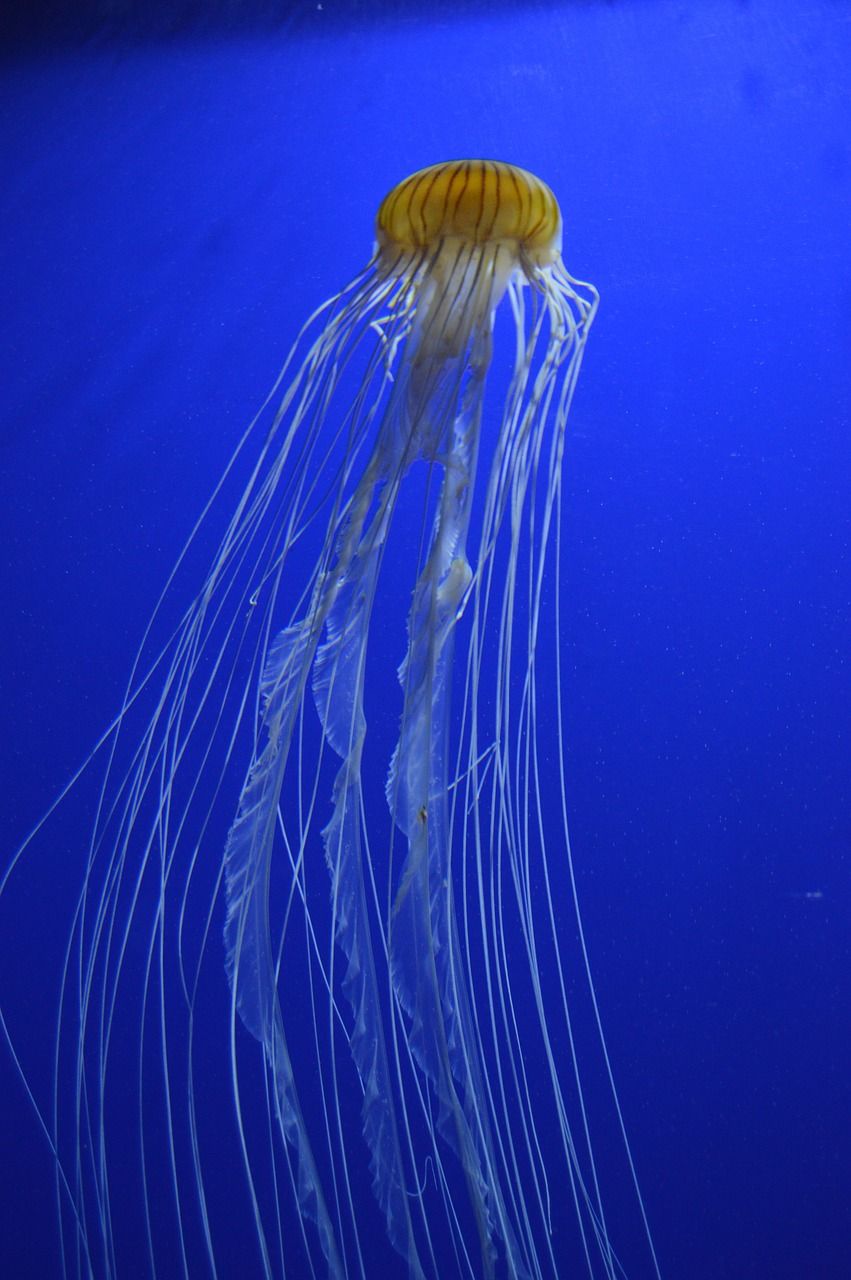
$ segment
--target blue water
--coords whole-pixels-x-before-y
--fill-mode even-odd
[[[139,31],[121,17],[52,39],[49,27],[7,47],[0,90],[2,343],[2,803],[4,859],[44,811],[117,711],[137,641],[184,539],[306,315],[366,263],[377,201],[405,173],[442,158],[480,154],[512,160],[542,175],[563,205],[566,266],[602,292],[568,433],[564,530],[565,630],[572,832],[586,927],[606,1032],[663,1276],[668,1280],[841,1280],[851,1274],[851,735],[849,488],[851,474],[851,11],[840,3],[665,3],[341,8],[328,1],[295,9],[288,22]],[[59,926],[78,881],[86,799],[72,800],[55,817],[48,852],[23,880],[1,952],[0,998],[38,1098],[49,1098],[50,1063],[39,1053],[55,1013],[39,997],[63,952]],[[36,1278],[60,1274],[51,1160],[7,1053],[0,1058],[0,1276]],[[254,1244],[233,1237],[221,1275],[260,1275]],[[652,1274],[641,1251],[631,1280]],[[394,634],[385,661],[402,656]]]

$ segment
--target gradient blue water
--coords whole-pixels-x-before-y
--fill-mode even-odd
[[[662,1267],[667,1280],[838,1280],[851,1274],[851,1049],[849,553],[851,338],[851,20],[844,4],[593,4],[495,9],[373,9],[344,22],[331,2],[302,9],[284,31],[65,45],[7,56],[0,95],[2,342],[2,768],[4,851],[17,844],[115,712],[140,631],[186,533],[305,315],[366,261],[376,201],[403,174],[437,159],[478,153],[514,160],[545,177],[563,202],[566,264],[602,293],[572,420],[566,502],[567,629],[573,830],[588,934],[612,1054]],[[6,1059],[1,1068],[0,1276],[45,1277],[57,1274],[50,1161]],[[25,1055],[46,1017],[33,995],[61,949],[51,929],[73,887],[79,812],[58,824],[52,876],[28,883],[15,927],[40,943],[23,968],[3,948],[3,1003],[17,1019]],[[256,1259],[234,1240],[230,1275],[255,1275]],[[46,1088],[50,1063],[32,1063],[35,1087]]]

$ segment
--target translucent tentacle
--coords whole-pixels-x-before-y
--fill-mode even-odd
[[[236,1007],[245,1026],[264,1045],[271,1042],[275,997],[274,966],[270,937],[268,903],[268,865],[283,774],[295,720],[314,646],[310,644],[310,629],[303,622],[281,632],[270,646],[259,686],[263,703],[262,728],[267,737],[266,745],[253,762],[240,799],[238,816],[229,833],[225,855],[227,914],[225,926],[226,970],[234,989]]]
[[[269,873],[280,793],[291,739],[315,646],[315,628],[308,621],[284,630],[270,647],[260,686],[264,707],[261,725],[267,736],[266,745],[254,761],[241,796],[238,815],[229,834],[225,857],[227,912],[225,928],[226,966],[236,1008],[246,1027],[262,1044],[272,1077],[277,1118],[283,1134],[296,1156],[296,1191],[301,1211],[316,1223],[322,1251],[334,1280],[345,1275],[298,1098],[276,987],[269,918]]]
[[[408,1041],[413,1056],[436,1092],[439,1130],[460,1157],[477,1222],[485,1274],[494,1274],[496,1238],[505,1243],[511,1276],[527,1275],[502,1203],[487,1116],[479,1108],[481,1066],[456,929],[449,863],[450,833],[447,775],[450,693],[454,631],[472,577],[465,550],[471,504],[490,332],[478,335],[483,350],[473,353],[465,387],[455,390],[461,402],[455,418],[429,556],[415,588],[408,629],[408,651],[398,673],[405,692],[400,735],[388,778],[387,797],[394,819],[408,839],[408,850],[390,921],[390,956],[395,992],[410,1021]]]
[[[333,816],[323,831],[326,856],[332,879],[335,936],[348,961],[343,986],[355,1018],[349,1046],[363,1086],[362,1121],[371,1159],[373,1190],[386,1219],[389,1238],[399,1253],[407,1259],[410,1276],[417,1280],[424,1277],[415,1242],[396,1122],[365,885],[361,820],[361,756],[366,727],[363,706],[363,686],[369,623],[383,544],[398,485],[395,480],[384,495],[367,544],[354,558],[327,620],[326,638],[317,655],[313,678],[314,694],[326,738],[343,761],[335,779]]]
[[[414,1280],[422,1274],[415,1247],[392,1114],[376,976],[371,961],[368,918],[360,855],[360,754],[365,728],[362,706],[363,669],[369,613],[380,557],[407,455],[405,435],[399,432],[394,410],[389,409],[368,465],[352,499],[339,517],[335,560],[327,574],[319,561],[308,615],[279,634],[270,647],[260,682],[262,709],[260,731],[267,741],[251,765],[225,851],[226,965],[236,1008],[245,1026],[261,1042],[273,1077],[276,1108],[283,1135],[296,1153],[297,1194],[301,1210],[317,1223],[322,1249],[333,1277],[344,1274],[299,1102],[283,1026],[269,920],[269,881],[279,803],[291,742],[315,658],[314,692],[325,737],[344,761],[335,785],[335,811],[324,837],[335,897],[335,934],[350,962],[344,985],[356,1016],[351,1050],[365,1087],[364,1126],[371,1153],[377,1195],[386,1213],[394,1245],[407,1257]],[[317,652],[318,640],[327,624],[326,641]]]

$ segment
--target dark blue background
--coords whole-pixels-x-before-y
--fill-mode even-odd
[[[8,37],[0,91],[2,366],[2,734],[0,740],[4,852],[14,848],[114,715],[141,631],[183,540],[304,317],[366,262],[377,200],[404,174],[436,159],[481,154],[513,160],[546,178],[563,204],[566,265],[602,291],[571,424],[566,493],[567,655],[573,831],[586,924],[606,1030],[663,1271],[667,1280],[838,1280],[851,1274],[851,991],[849,562],[851,307],[851,7],[837,3],[570,4],[537,6],[296,6],[286,22],[193,25],[193,8],[158,10],[142,31],[119,5],[105,23],[31,26]],[[3,1059],[0,1275],[56,1275],[51,1166],[17,1079]],[[48,962],[76,829],[59,821],[50,872],[27,878],[17,906]],[[2,1000],[32,1050],[39,959],[3,951]],[[37,1088],[45,1089],[50,1065],[27,1060]]]

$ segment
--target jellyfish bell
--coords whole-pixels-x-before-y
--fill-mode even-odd
[[[466,352],[470,366],[485,371],[490,361],[491,319],[513,276],[521,272],[529,280],[554,263],[561,247],[561,222],[557,204],[548,188],[531,174],[508,164],[470,162],[434,165],[411,176],[392,190],[380,205],[376,225],[377,256],[384,269],[408,279],[416,292],[416,317],[410,344],[414,394],[428,398],[428,380]]]
[[[513,165],[493,162],[457,162],[434,165],[415,173],[395,187],[380,204],[376,222],[377,256],[387,269],[417,280],[418,337],[423,347],[414,357],[442,359],[460,355],[474,330],[488,329],[491,315],[503,297],[510,276],[520,270],[531,280],[535,272],[553,265],[561,251],[561,217],[552,191],[533,175]]]
[[[129,1162],[149,1269],[216,1274],[231,1219],[216,1209],[212,1159],[223,1160],[255,1245],[242,1274],[375,1275],[359,1183],[366,1181],[401,1276],[517,1277],[625,1274],[609,1234],[557,919],[572,910],[598,1046],[654,1274],[659,1273],[602,1037],[575,893],[566,815],[559,651],[547,696],[556,707],[552,742],[541,743],[536,641],[549,619],[543,601],[548,572],[558,573],[561,466],[567,419],[598,294],[568,274],[561,259],[561,217],[553,192],[532,174],[503,162],[457,161],[428,167],[399,183],[378,207],[375,253],[365,269],[305,324],[263,409],[243,437],[189,545],[212,525],[229,475],[246,470],[204,581],[165,640],[154,642],[156,615],[138,653],[122,708],[88,763],[104,765],[58,986],[52,1103],[33,1098],[55,1158],[65,1270],[121,1276],[134,1236],[117,1207]],[[407,568],[388,551],[391,528],[418,461],[427,471],[418,551]],[[480,447],[497,309],[507,300],[514,334],[493,440]],[[398,723],[394,745],[384,758],[385,797],[365,785],[364,760],[370,711],[391,703]],[[116,1122],[117,1100],[128,1087],[122,1048],[133,1041],[139,1122],[131,1135]],[[406,635],[397,673],[370,661],[391,609]],[[46,826],[41,822],[0,881],[0,907]],[[228,1119],[207,1095],[213,1072],[228,1080]],[[157,610],[174,595],[184,552]],[[168,1199],[170,1231],[152,1206]],[[568,1210],[575,1230],[558,1231]]]

